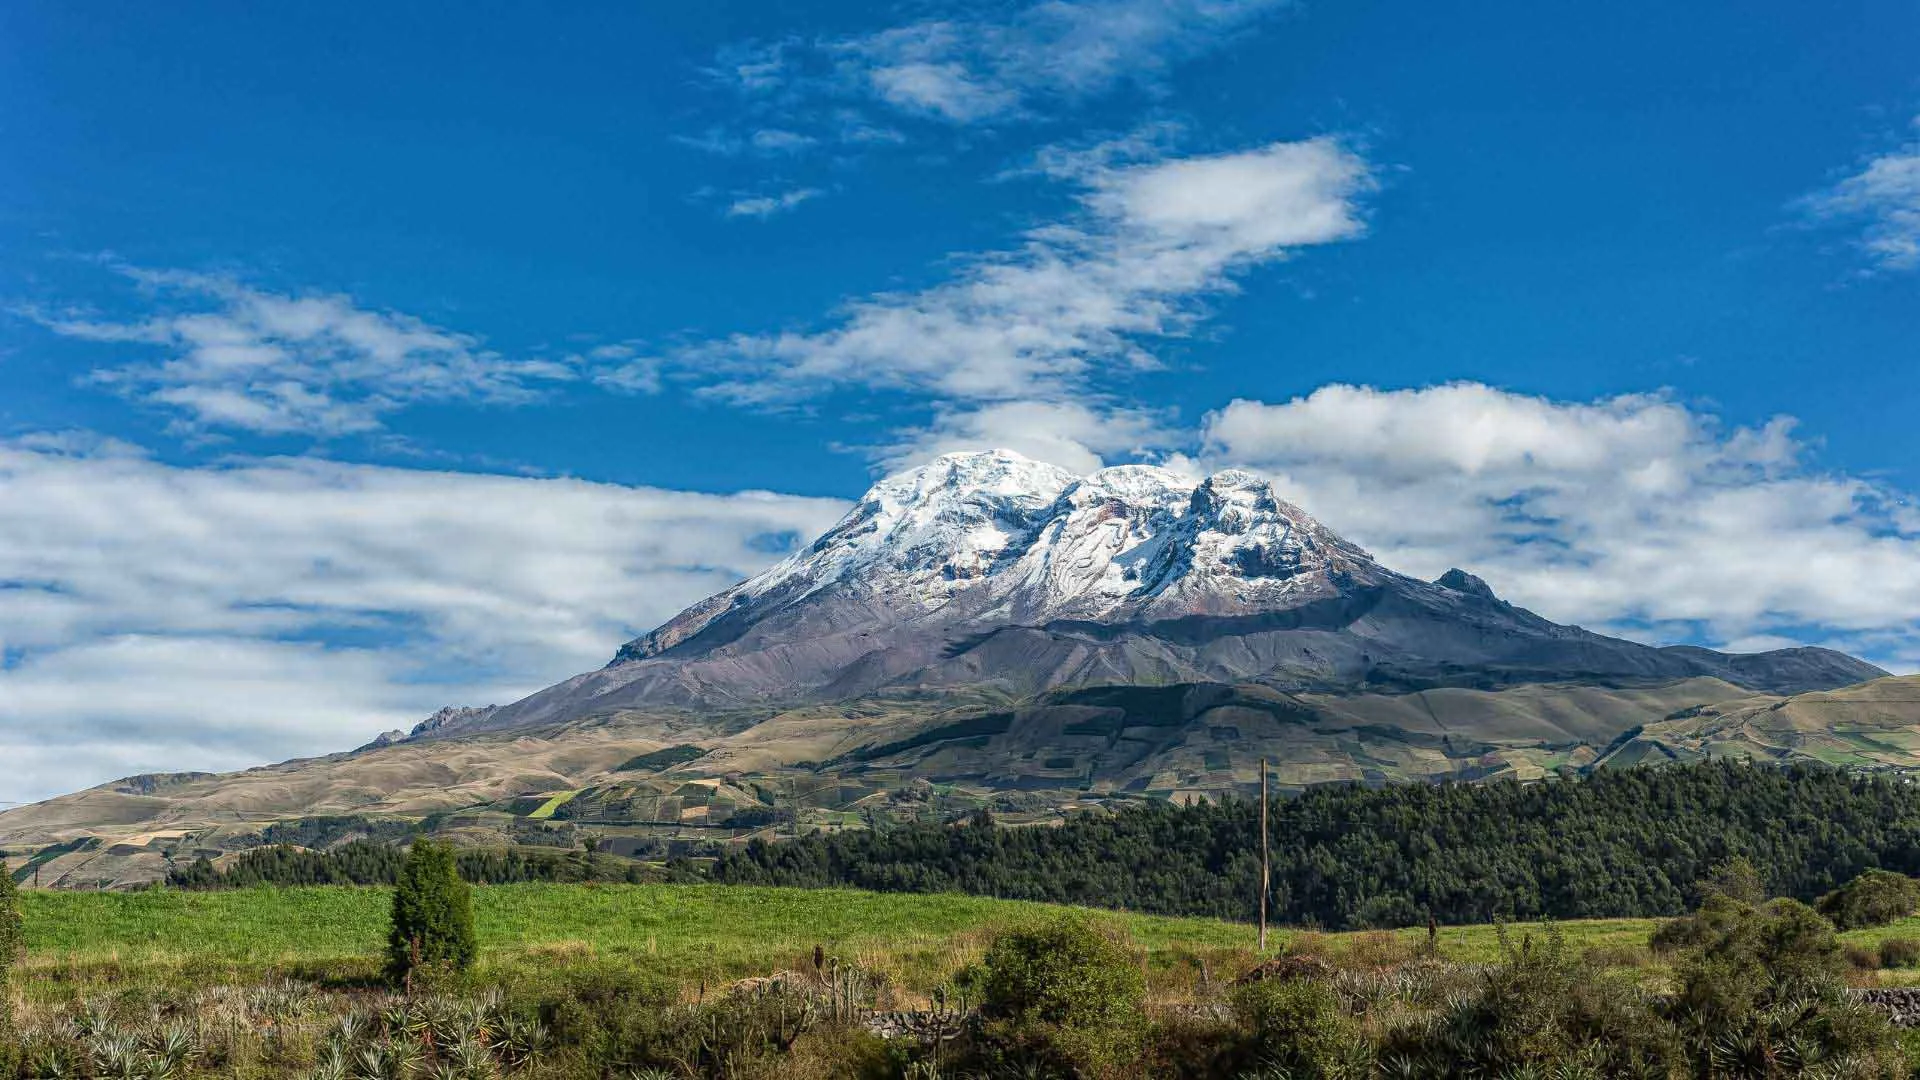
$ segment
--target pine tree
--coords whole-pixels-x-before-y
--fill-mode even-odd
[[[409,981],[414,970],[423,966],[465,970],[477,956],[477,946],[469,886],[459,877],[453,847],[423,839],[414,842],[399,876],[394,896],[389,944],[389,972],[396,981]]]

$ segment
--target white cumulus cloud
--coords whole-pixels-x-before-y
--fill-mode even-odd
[[[1388,566],[1429,578],[1455,565],[1480,573],[1507,597],[1552,618],[1669,640],[1697,633],[1717,642],[1828,642],[1902,669],[1920,666],[1920,519],[1904,496],[1861,479],[1812,470],[1790,420],[1781,417],[1757,428],[1731,428],[1664,395],[1629,395],[1585,403],[1560,402],[1463,383],[1400,392],[1336,384],[1281,404],[1237,400],[1205,418],[1205,459],[1212,465],[1232,464],[1268,472],[1297,503],[1374,551]]]

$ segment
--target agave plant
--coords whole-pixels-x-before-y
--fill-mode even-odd
[[[388,1053],[398,1076],[410,1076],[417,1072],[428,1057],[428,1046],[421,1036],[408,1033],[391,1036],[388,1042]]]
[[[368,1037],[373,1026],[368,1014],[355,1010],[341,1015],[336,1022],[329,1037],[330,1043],[344,1050],[349,1050]]]
[[[478,1038],[470,1036],[454,1043],[446,1059],[458,1068],[462,1076],[470,1080],[488,1080],[498,1074],[497,1065],[486,1044]]]
[[[450,996],[439,996],[422,1004],[428,1034],[435,1047],[451,1046],[466,1039],[484,1038],[488,1025],[488,1011],[484,1006]]]
[[[333,1044],[322,1051],[317,1058],[315,1065],[309,1076],[311,1080],[349,1080],[348,1052],[337,1044]]]
[[[512,1068],[521,1068],[541,1057],[546,1051],[549,1040],[549,1034],[546,1028],[536,1020],[508,1015],[502,1018],[499,1025],[498,1046],[500,1054],[507,1065]]]
[[[28,1055],[27,1075],[35,1080],[64,1080],[76,1076],[78,1070],[68,1047],[59,1042],[48,1040],[34,1048]]]
[[[1431,1074],[1418,1058],[1402,1053],[1396,1053],[1382,1058],[1378,1066],[1381,1076],[1388,1080],[1419,1080]]]
[[[352,1074],[355,1080],[399,1080],[402,1074],[396,1069],[386,1046],[382,1044],[371,1043],[362,1046],[354,1056]]]
[[[178,1021],[168,1024],[151,1033],[145,1042],[148,1053],[165,1061],[176,1069],[183,1068],[191,1064],[200,1055],[200,1039],[198,1031],[190,1025]]]
[[[105,1033],[94,1037],[91,1042],[92,1071],[104,1080],[138,1080],[143,1074],[144,1056],[138,1039],[131,1036]]]
[[[72,1020],[79,1038],[94,1039],[111,1034],[113,1026],[111,1011],[103,1002],[89,1000],[83,1004],[81,1010]]]

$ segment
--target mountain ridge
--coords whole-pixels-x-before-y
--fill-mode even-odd
[[[1829,649],[1805,648],[1739,656],[1688,646],[1657,648],[1558,624],[1502,600],[1484,580],[1457,567],[1429,583],[1394,572],[1278,494],[1269,480],[1234,469],[1199,478],[1152,466],[1117,466],[1083,478],[1004,450],[948,455],[878,482],[834,528],[772,568],[697,604],[622,646],[608,665],[434,735],[545,725],[599,712],[652,707],[698,708],[814,704],[881,694],[993,686],[1019,696],[1075,684],[1258,681],[1302,692],[1502,684],[1530,681],[1720,678],[1755,691],[1790,692],[1834,688],[1888,673]]]

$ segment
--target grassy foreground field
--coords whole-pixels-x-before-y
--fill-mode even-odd
[[[1061,912],[1050,905],[973,897],[696,885],[611,886],[535,884],[480,888],[474,894],[483,970],[530,971],[597,962],[648,969],[697,987],[802,966],[818,944],[829,953],[890,974],[902,988],[929,988],[980,955],[994,931]],[[379,888],[312,887],[211,892],[29,892],[23,896],[28,937],[27,982],[51,987],[109,981],[244,979],[285,972],[335,981],[371,978],[379,967],[391,894]],[[1150,979],[1162,995],[1177,997],[1197,978],[1225,976],[1254,962],[1255,928],[1216,920],[1102,912],[1093,916],[1123,930],[1148,957]],[[1645,945],[1651,920],[1599,920],[1561,925],[1574,947],[1630,950]],[[1492,926],[1441,929],[1441,949],[1459,960],[1492,959],[1499,949]],[[1392,948],[1395,938],[1416,943],[1426,932],[1412,929],[1394,935],[1326,935],[1326,943],[1337,950]],[[1296,935],[1277,930],[1275,948]]]
[[[648,969],[698,986],[807,964],[814,947],[893,975],[903,986],[931,986],[979,955],[994,930],[1059,912],[1049,905],[961,896],[692,885],[612,885],[533,884],[485,887],[473,892],[484,970],[533,970],[598,961]],[[30,984],[154,978],[247,978],[282,972],[345,980],[372,976],[382,959],[391,892],[380,888],[309,887],[212,892],[154,891],[122,893],[32,891],[23,895],[29,955],[21,970]],[[1100,912],[1098,918],[1120,925],[1159,967],[1250,953],[1256,936],[1250,927],[1207,919],[1179,919]]]
[[[533,972],[596,962],[646,969],[696,987],[805,966],[815,948],[888,974],[903,988],[930,988],[980,955],[995,931],[1066,911],[1051,905],[946,894],[926,895],[705,885],[607,885],[534,884],[485,887],[473,892],[484,970]],[[155,891],[116,893],[38,891],[23,894],[29,954],[21,970],[29,986],[207,978],[246,979],[286,973],[327,980],[372,979],[381,961],[391,893],[380,888],[308,887],[207,892]],[[1150,980],[1159,996],[1180,998],[1196,978],[1228,976],[1255,961],[1255,928],[1225,921],[1092,911],[1090,915],[1124,931],[1147,957]],[[1557,923],[1574,950],[1597,949],[1628,964],[1639,963],[1656,919],[1614,919]],[[1392,951],[1424,942],[1425,929],[1321,935],[1276,929],[1270,947],[1279,949],[1307,934],[1336,955]],[[1496,927],[1441,927],[1437,940],[1443,955],[1463,962],[1491,961],[1500,955]],[[1920,918],[1841,936],[1845,942],[1871,946],[1888,937],[1920,937]],[[1513,924],[1509,935],[1541,934],[1541,924]]]
[[[1614,1064],[1659,1061],[1649,1076],[1920,1077],[1920,1039],[1903,1036],[1841,989],[1918,972],[1842,961],[1825,922],[1814,938],[1795,936],[1792,910],[1735,906],[1748,953],[1780,941],[1822,958],[1800,982],[1781,983],[1783,1016],[1819,1015],[1801,1049],[1827,1071],[1709,1071],[1748,1017],[1772,1024],[1772,967],[1723,980],[1698,964],[1699,950],[1654,954],[1647,946],[1657,920],[1600,920],[1506,926],[1508,950],[1495,926],[1425,929],[1330,934],[1277,930],[1269,947],[1294,954],[1274,981],[1234,989],[1232,980],[1258,963],[1254,928],[1241,924],[1081,910],[1127,940],[1054,921],[1069,908],[971,897],[706,885],[534,884],[474,890],[480,957],[475,971],[398,993],[380,977],[391,892],[377,888],[315,887],[221,891],[29,892],[23,896],[28,955],[13,977],[15,1044],[0,1043],[5,1076],[369,1079],[412,1077],[668,1077],[784,1080],[1069,1075],[1115,1080],[1271,1076],[1274,1060],[1320,1062],[1304,1075],[1446,1077],[1465,1075],[1615,1076]],[[951,1006],[986,1008],[998,979],[1051,979],[1072,990],[1063,1017],[1121,1008],[1112,1024],[1039,1014],[957,1027]],[[1920,937],[1920,918],[1843,937],[1859,955],[1885,937]],[[1687,1011],[1680,995],[1712,992],[1715,1000],[1758,1001],[1762,1012]],[[869,1021],[906,1026],[883,1039]],[[816,946],[836,961],[813,967]]]

